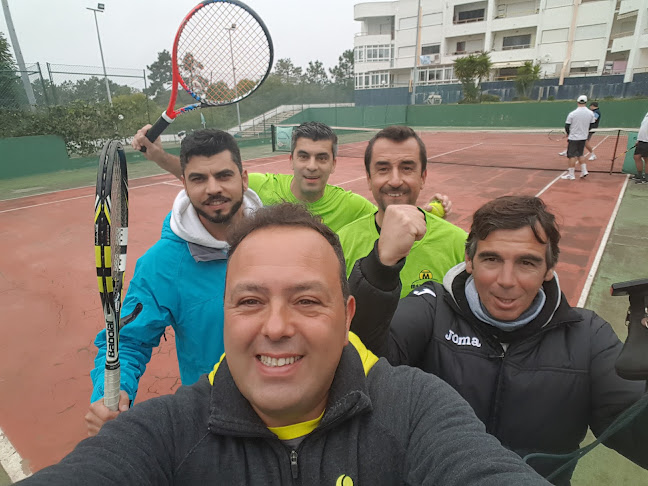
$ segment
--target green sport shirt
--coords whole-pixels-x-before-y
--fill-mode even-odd
[[[432,214],[422,210],[425,215],[427,230],[425,236],[420,240],[415,242],[400,273],[400,277],[402,285],[401,298],[405,297],[415,288],[430,280],[442,283],[444,276],[449,269],[464,261],[466,232],[462,229]],[[380,237],[376,226],[374,213],[363,217],[347,225],[338,232],[346,260],[347,277],[349,276],[354,265],[357,260],[367,256],[373,248],[375,241]]]
[[[336,186],[327,184],[323,196],[317,201],[310,203],[305,203],[297,199],[291,190],[290,186],[294,176],[292,175],[268,173],[249,173],[249,187],[257,193],[264,205],[271,205],[286,202],[304,204],[312,214],[319,215],[327,226],[336,232],[344,226],[361,217],[375,213],[376,207],[366,199],[359,195]]]

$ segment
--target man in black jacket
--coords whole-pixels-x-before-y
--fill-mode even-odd
[[[406,364],[437,375],[455,388],[472,406],[489,431],[506,446],[522,456],[532,452],[567,453],[577,449],[589,426],[597,436],[626,408],[641,397],[646,383],[623,380],[615,374],[614,363],[622,345],[609,324],[591,311],[570,307],[561,291],[554,269],[558,259],[560,234],[554,218],[540,199],[526,196],[507,196],[491,201],[476,211],[466,246],[466,261],[448,272],[442,285],[430,282],[418,288],[399,302],[400,284],[398,275],[411,246],[421,235],[420,225],[407,223],[405,213],[397,214],[397,208],[388,208],[380,238],[369,255],[356,263],[350,278],[351,292],[356,297],[357,309],[351,328],[371,351],[397,365]],[[644,412],[635,422],[610,438],[605,443],[642,467],[648,468],[648,414]],[[531,463],[545,477],[564,462],[557,459]],[[555,484],[569,484],[572,469],[555,479]]]
[[[226,356],[194,385],[181,387],[176,394],[142,402],[104,425],[96,436],[85,440],[59,464],[39,472],[24,484],[63,485],[221,484],[226,485],[387,485],[402,484],[458,486],[542,485],[548,483],[488,434],[466,402],[442,380],[409,367],[392,367],[385,359],[377,360],[348,329],[354,313],[354,299],[350,296],[341,246],[336,234],[301,206],[285,204],[259,209],[229,234],[230,251],[224,298],[224,339]]]

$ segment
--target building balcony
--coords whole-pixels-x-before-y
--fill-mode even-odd
[[[536,48],[529,46],[517,49],[509,49],[496,51],[492,51],[489,53],[492,63],[506,63],[517,62],[535,59]]]
[[[362,32],[355,34],[354,39],[354,47],[364,46],[369,45],[378,45],[391,44],[393,39],[391,34],[369,34]]]
[[[611,43],[609,49],[611,53],[626,51],[633,49],[635,45],[635,35],[628,35],[626,36],[620,36],[613,39],[611,35]]]
[[[398,2],[369,2],[367,3],[359,3],[354,6],[354,20],[358,21],[362,21],[367,18],[393,16],[395,15],[395,4]]]

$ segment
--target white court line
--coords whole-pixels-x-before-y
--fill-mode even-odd
[[[559,175],[549,183],[539,192],[535,195],[535,197],[539,197],[545,192],[557,181],[561,178],[561,176],[567,173],[567,171],[564,171],[563,173]]]
[[[25,478],[31,476],[31,472],[25,472],[23,468],[22,459],[7,437],[0,428],[0,463],[12,482],[16,482]]]
[[[609,238],[613,224],[615,220],[629,180],[629,176],[627,176],[618,196],[616,204],[600,244],[593,263],[587,278],[582,292],[576,307],[583,307],[585,304],[591,288],[592,283],[597,271]]]
[[[427,158],[428,161],[434,158],[441,157],[441,156],[449,154],[460,151],[475,147],[481,145],[483,145],[483,143],[478,143],[473,145],[464,147],[454,150],[440,154],[430,157]]]
[[[60,200],[37,204],[16,208],[4,210],[0,210],[0,214],[10,212],[26,209],[43,206],[55,204],[85,198],[92,197],[92,198],[96,197],[96,194],[91,194],[70,198],[62,199]],[[154,186],[158,185],[169,184],[168,182],[156,182],[158,183],[147,184],[135,187],[128,189],[131,191],[136,189]],[[91,187],[90,185],[86,187]]]
[[[367,178],[365,177],[361,177],[346,181],[345,181],[334,185],[341,186],[342,186],[348,183],[355,182],[353,181],[363,180]]]

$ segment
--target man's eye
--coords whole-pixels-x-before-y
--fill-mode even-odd
[[[247,298],[239,301],[238,305],[241,306],[251,306],[259,304],[261,302],[257,299],[251,298]]]
[[[296,302],[300,305],[314,305],[318,304],[318,301],[308,298],[303,298],[301,299],[300,299]]]

